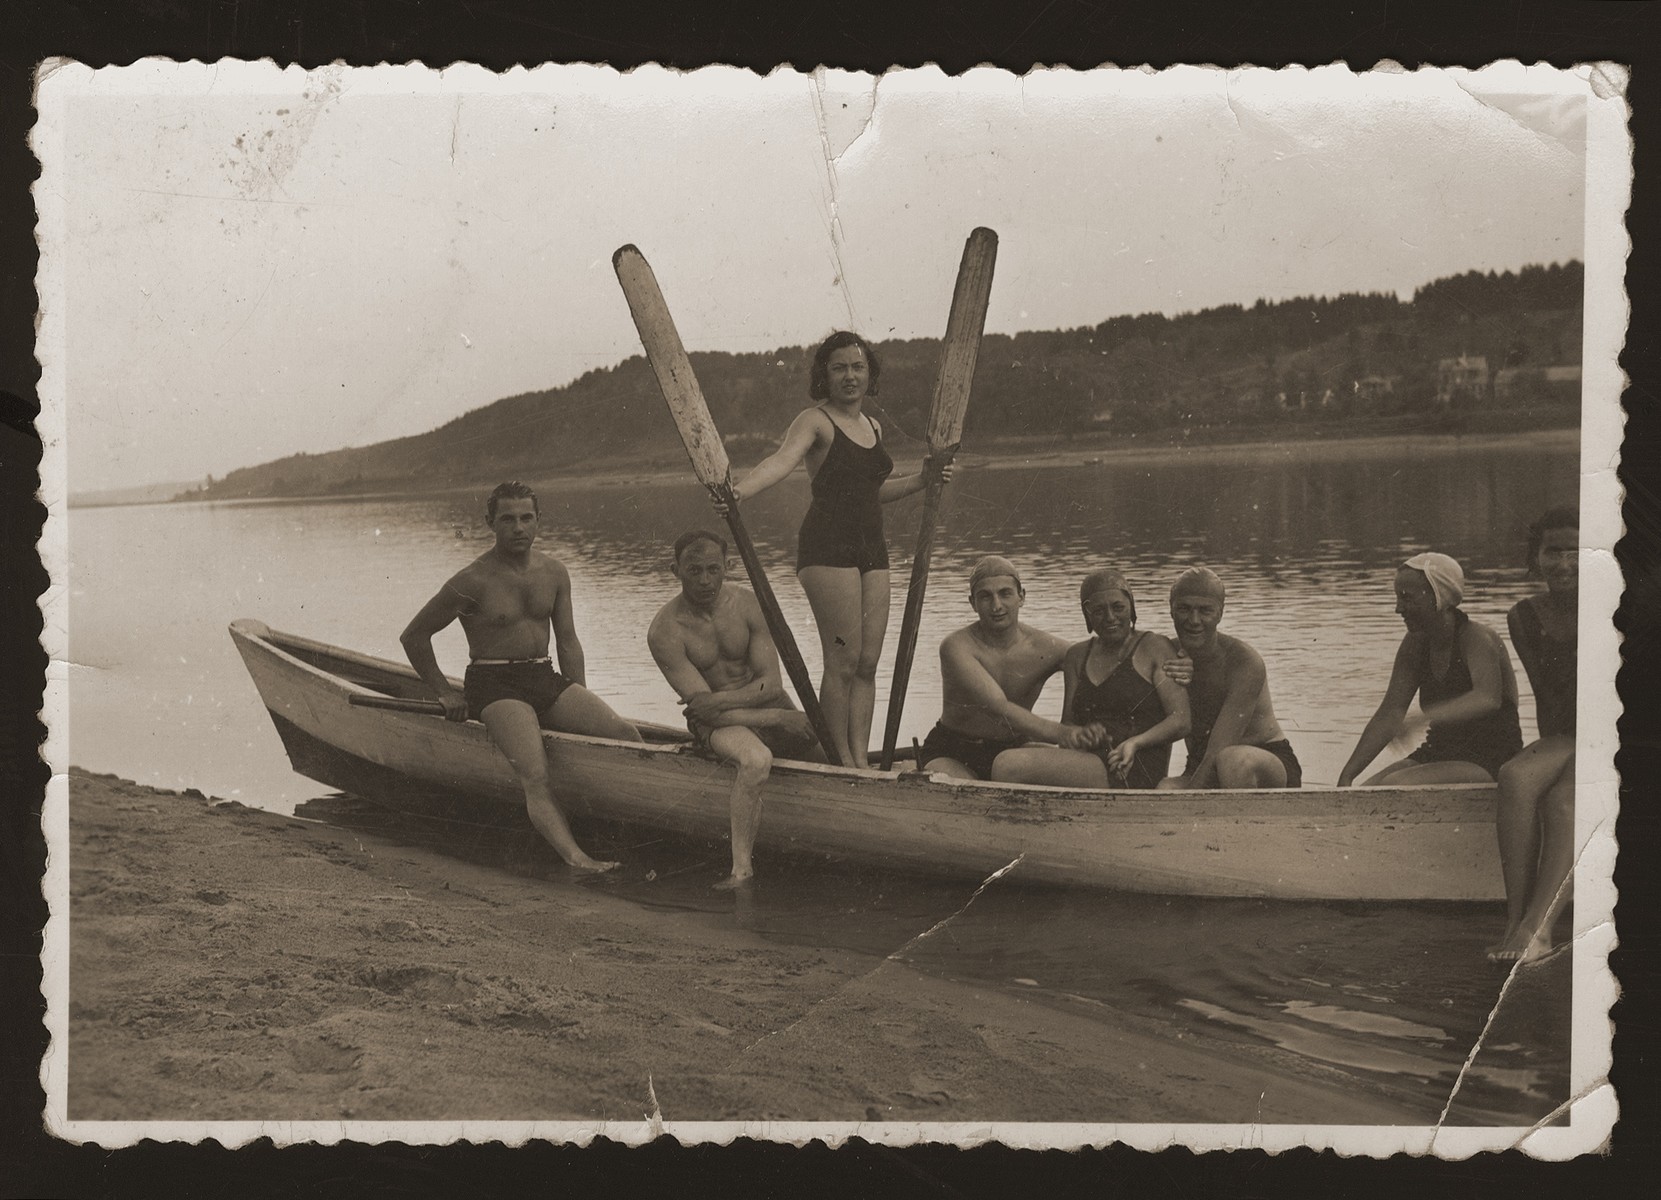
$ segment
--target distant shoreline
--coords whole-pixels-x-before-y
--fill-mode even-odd
[[[1579,425],[1463,433],[1389,431],[1342,434],[1324,426],[1293,426],[1278,433],[1239,440],[1218,439],[1212,429],[1185,441],[1162,438],[1129,439],[1104,432],[1063,439],[1050,436],[990,438],[983,449],[961,450],[956,462],[974,471],[1142,463],[1174,463],[1203,457],[1207,465],[1223,465],[1262,457],[1266,451],[1278,451],[1287,462],[1376,458],[1410,449],[1431,455],[1520,447],[1573,449],[1580,437]],[[75,509],[190,503],[262,505],[344,502],[471,494],[489,490],[493,481],[435,486],[411,485],[364,492],[321,492],[275,496],[217,497],[92,502],[71,495],[68,507]],[[681,461],[673,463],[617,463],[564,471],[557,476],[526,476],[541,492],[552,493],[574,489],[678,485],[692,482],[689,468]],[[892,440],[898,463],[917,462],[923,455],[923,445],[898,437]],[[748,464],[735,464],[740,475]]]

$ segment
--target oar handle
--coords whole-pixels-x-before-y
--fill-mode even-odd
[[[906,692],[920,626],[940,507],[945,485],[941,472],[952,461],[959,446],[953,445],[930,455],[930,465],[925,484],[924,503],[896,656],[894,673],[885,725],[881,763],[881,770],[890,770],[893,765]]]
[[[361,694],[354,693],[348,695],[348,701],[351,706],[416,713],[444,714],[444,707],[439,701],[387,696],[378,694]]]
[[[759,603],[769,630],[786,672],[801,701],[803,708],[830,763],[839,764],[841,759],[800,651],[768,580],[750,536],[740,514],[732,483],[729,478],[708,487],[711,496],[724,505],[726,521]]]

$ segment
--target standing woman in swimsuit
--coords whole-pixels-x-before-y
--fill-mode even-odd
[[[1465,583],[1460,565],[1449,556],[1432,552],[1411,557],[1397,570],[1395,580],[1396,610],[1408,630],[1398,649],[1386,693],[1337,779],[1338,787],[1347,787],[1403,729],[1410,704],[1416,693],[1429,730],[1422,746],[1361,782],[1363,786],[1388,784],[1393,786],[1494,781],[1501,766],[1522,748],[1515,675],[1509,655],[1498,633],[1468,618],[1460,608]]]
[[[1088,749],[1068,749],[1057,746],[1030,746],[1000,754],[992,778],[999,781],[1044,784],[1051,786],[1153,788],[1168,774],[1171,743],[1190,732],[1191,719],[1187,691],[1166,677],[1162,666],[1177,654],[1170,640],[1158,634],[1137,630],[1134,598],[1122,573],[1105,568],[1087,575],[1080,588],[1080,605],[1091,638],[1069,648],[1063,661],[1063,724],[1083,726],[1091,731],[1093,746]]]
[[[880,505],[920,492],[925,487],[925,473],[890,480],[894,462],[883,447],[880,425],[861,410],[865,398],[877,396],[881,365],[865,340],[853,332],[832,333],[817,349],[810,372],[810,397],[820,403],[799,414],[776,450],[733,488],[736,500],[750,499],[781,481],[805,461],[812,478],[812,502],[799,532],[797,571],[819,629],[824,667],[819,699],[842,763],[866,769],[875,703],[875,675],[888,620],[890,594],[889,565]],[[952,476],[948,465],[941,478]]]
[[[1527,555],[1530,572],[1545,578],[1547,591],[1518,602],[1508,613],[1509,633],[1535,694],[1538,738],[1499,770],[1500,797],[1496,822],[1507,896],[1508,924],[1505,936],[1486,953],[1495,961],[1533,960],[1551,949],[1553,923],[1569,893],[1563,885],[1573,865],[1578,601],[1578,510],[1572,506],[1549,509],[1531,528]]]

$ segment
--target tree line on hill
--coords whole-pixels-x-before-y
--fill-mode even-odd
[[[1438,408],[1438,364],[1462,355],[1492,369],[1580,363],[1583,265],[1573,261],[1499,273],[1474,271],[1430,282],[1405,301],[1391,294],[1365,293],[1224,306],[1173,316],[1156,313],[1112,317],[1094,326],[984,337],[965,425],[965,443],[1011,435],[1068,436],[1091,430],[1154,434],[1220,427],[1273,427],[1303,421],[1429,413]],[[332,494],[456,485],[582,466],[644,467],[679,463],[682,454],[674,426],[643,356],[633,356],[612,367],[592,370],[564,386],[505,398],[422,434],[323,454],[303,454],[238,470],[187,495],[191,498]],[[765,353],[694,352],[693,367],[735,462],[752,461],[769,451],[807,398],[810,347],[788,347]],[[882,366],[878,410],[901,443],[924,434],[937,371],[938,338],[876,342]]]

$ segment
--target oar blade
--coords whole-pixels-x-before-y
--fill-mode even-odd
[[[647,356],[689,456],[696,476],[707,487],[716,487],[728,482],[730,465],[726,450],[692,369],[691,364],[650,265],[634,245],[625,245],[614,253],[613,264]]]
[[[955,287],[942,352],[941,366],[927,436],[931,454],[956,446],[961,442],[963,425],[989,303],[998,243],[996,232],[984,227],[974,229],[966,242]]]
[[[778,604],[738,510],[730,478],[728,457],[652,269],[636,247],[627,244],[615,253],[612,261],[648,358],[674,418],[698,479],[728,507],[726,519],[784,666],[829,761],[838,762],[839,754],[796,643]]]

